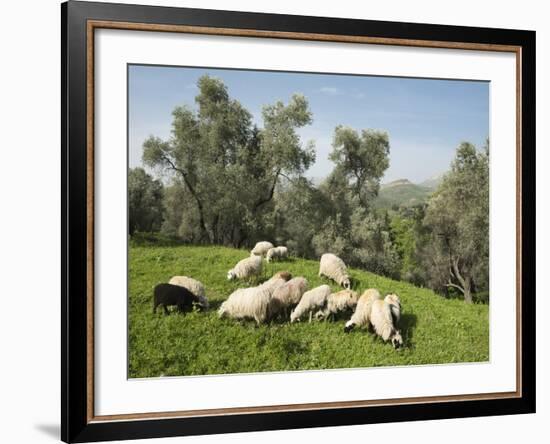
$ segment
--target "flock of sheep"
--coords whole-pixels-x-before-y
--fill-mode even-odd
[[[307,316],[318,320],[333,318],[339,313],[353,309],[351,319],[346,322],[344,331],[349,332],[355,327],[370,327],[385,341],[390,341],[395,348],[402,347],[403,341],[398,326],[401,310],[400,298],[395,294],[388,294],[383,298],[377,289],[368,289],[359,297],[357,292],[351,290],[351,282],[344,261],[335,255],[328,253],[321,256],[320,263],[319,276],[325,276],[345,288],[333,294],[329,285],[324,285],[308,290],[308,281],[303,277],[292,277],[288,271],[280,271],[259,286],[236,289],[219,307],[218,314],[219,318],[244,319],[253,319],[258,325],[280,318],[289,319],[292,324]],[[206,310],[209,306],[205,293],[204,285],[197,280],[184,276],[175,276],[166,284],[158,284],[154,290],[154,313],[158,306],[163,306],[167,315],[169,306],[177,306],[180,311],[187,311],[196,306],[201,310]],[[256,244],[249,257],[238,262],[227,274],[228,280],[247,279],[261,275],[264,255],[267,262],[277,259],[284,259],[289,255],[285,246],[274,247],[270,242],[263,241]]]

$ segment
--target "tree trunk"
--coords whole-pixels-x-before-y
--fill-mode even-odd
[[[473,302],[471,290],[471,281],[469,277],[466,277],[464,281],[464,298],[465,302],[470,304]]]
[[[463,293],[465,302],[468,303],[473,303],[472,294],[472,283],[471,278],[466,271],[464,278],[462,275],[459,268],[459,258],[454,258],[456,259],[451,259],[451,265],[450,272],[451,278],[454,277],[459,281],[460,285],[453,284],[450,279],[446,287],[453,287],[459,289]]]
[[[282,169],[278,169],[275,174],[273,182],[269,191],[269,193],[267,197],[259,199],[259,200],[255,203],[254,208],[255,213],[260,207],[266,203],[267,203],[272,200],[274,193],[275,188],[280,174]]]
[[[199,223],[201,230],[201,241],[205,238],[209,240],[212,244],[212,239],[207,229],[204,217],[204,213],[202,203],[197,194],[194,188],[190,182],[185,171],[182,169],[177,167],[172,160],[165,156],[164,159],[171,169],[176,172],[180,174],[184,181],[188,189],[196,202],[199,213]]]

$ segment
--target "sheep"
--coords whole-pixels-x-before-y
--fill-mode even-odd
[[[156,313],[156,309],[161,304],[164,308],[165,314],[169,315],[168,306],[176,306],[180,312],[190,311],[195,303],[200,307],[200,299],[189,290],[181,286],[165,283],[161,283],[154,287],[154,300],[153,313]]]
[[[298,304],[302,296],[308,287],[308,283],[306,279],[302,277],[297,277],[290,280],[275,290],[273,294],[273,298],[274,302],[281,311],[285,310],[285,318],[287,314],[286,311],[288,307],[294,306]]]
[[[332,293],[328,296],[325,307],[314,315],[316,319],[327,319],[331,316],[336,316],[340,312],[350,309],[352,310],[356,307],[358,299],[358,293],[352,290],[342,290],[336,293]]]
[[[291,273],[283,271],[277,273],[268,280],[257,287],[246,288],[237,290],[230,295],[227,300],[222,303],[218,311],[219,318],[229,317],[235,319],[253,319],[258,324],[268,321],[279,311],[278,302],[271,299],[274,292],[291,278]]]
[[[270,292],[271,297],[275,291],[279,288],[287,283],[292,277],[291,273],[287,271],[280,271],[275,274],[269,279],[260,285],[258,288],[267,288]]]
[[[249,278],[260,274],[262,270],[262,257],[254,255],[244,259],[238,262],[233,269],[229,270],[227,274],[227,279],[229,280]]]
[[[222,303],[218,311],[218,317],[221,318],[227,317],[235,319],[254,319],[258,325],[266,321],[270,315],[269,311],[271,298],[271,291],[267,288],[261,288],[255,287],[238,289],[229,296],[227,300]]]
[[[365,326],[370,327],[370,316],[373,303],[375,300],[379,300],[382,298],[378,290],[374,289],[368,289],[362,294],[357,303],[356,308],[351,318],[345,325],[345,331],[348,332],[352,330],[356,326]]]
[[[263,241],[256,243],[255,247],[251,250],[251,255],[256,255],[261,256],[265,255],[268,251],[269,249],[274,248],[274,245],[270,242],[266,241]]]
[[[403,340],[400,332],[396,327],[393,321],[393,318],[391,305],[384,300],[377,300],[373,302],[370,317],[370,321],[376,333],[385,341],[391,341],[394,348],[400,348],[403,344]]]
[[[200,304],[204,309],[208,309],[209,305],[208,299],[205,294],[205,289],[203,284],[197,280],[190,278],[186,276],[174,276],[169,280],[169,284],[176,285],[186,288],[199,298]]]
[[[277,246],[279,247],[271,248],[269,249],[266,254],[266,262],[270,262],[275,259],[282,259],[287,257],[288,255],[288,248],[284,246]]]
[[[290,316],[290,322],[292,323],[299,320],[304,314],[309,313],[309,322],[311,322],[313,311],[321,309],[325,306],[327,299],[331,292],[329,285],[322,285],[304,293],[297,306],[292,312]]]
[[[399,330],[396,329],[393,310],[400,312],[400,306],[397,305],[398,299],[396,295],[389,295],[383,300],[377,289],[369,289],[363,293],[359,300],[355,311],[350,320],[346,323],[344,331],[349,332],[356,326],[372,326],[375,332],[385,341],[391,340],[393,347],[398,348],[404,344]]]
[[[320,263],[319,276],[325,276],[335,281],[339,285],[347,289],[351,289],[351,282],[344,261],[337,256],[330,253],[326,253],[321,256]]]

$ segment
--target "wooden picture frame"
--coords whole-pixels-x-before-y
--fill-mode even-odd
[[[80,442],[329,426],[527,413],[535,412],[535,32],[525,31],[313,17],[68,1],[62,4],[62,169],[62,391],[61,434],[64,442]],[[352,401],[255,407],[104,416],[94,416],[94,47],[94,31],[104,28],[147,32],[152,31],[250,37],[435,48],[466,49],[493,52],[510,52],[516,55],[516,112],[517,132],[516,137],[517,183],[515,200],[517,207],[516,270],[517,332],[516,391],[499,393],[388,399],[381,401]]]

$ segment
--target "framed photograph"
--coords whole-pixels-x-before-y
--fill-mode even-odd
[[[62,439],[67,443],[527,413],[535,412],[535,32],[527,31],[68,1],[62,8]]]

